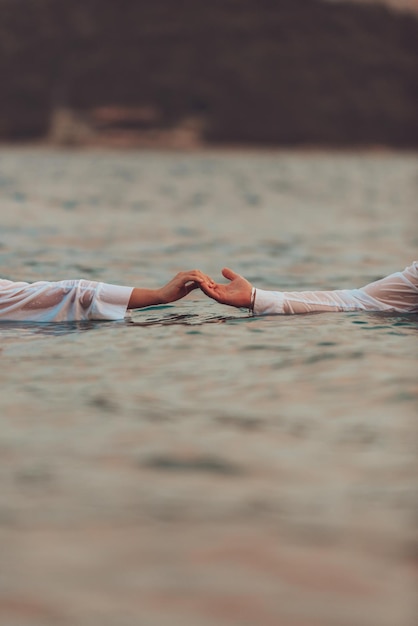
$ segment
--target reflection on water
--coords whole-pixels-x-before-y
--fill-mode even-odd
[[[0,322],[0,339],[4,340],[11,339],[22,339],[37,335],[57,336],[83,332],[91,330],[98,330],[107,325],[114,329],[117,325],[134,327],[190,325],[251,323],[256,318],[251,315],[239,314],[234,309],[234,314],[229,316],[223,315],[208,315],[204,313],[164,313],[164,309],[169,308],[164,306],[158,316],[159,307],[150,307],[140,312],[146,319],[140,322],[138,318],[128,317],[124,320],[114,322],[102,321],[85,321],[54,323],[39,323],[4,321]],[[361,315],[361,319],[353,319],[352,324],[365,325],[370,330],[381,330],[386,329],[391,332],[403,333],[396,330],[399,326],[418,331],[418,316],[414,314],[396,315],[383,312],[345,314],[346,316]],[[280,317],[272,316],[263,319],[268,319],[277,324],[282,321]],[[318,344],[323,346],[330,345],[338,345],[337,342],[323,342]],[[305,318],[323,314],[315,313],[304,314]],[[149,317],[148,313],[151,309],[156,310],[157,314]],[[266,345],[266,350],[273,346]]]
[[[140,603],[142,623],[161,625],[170,609],[170,624],[247,623],[238,619],[204,617],[206,606],[255,606],[250,622],[268,624],[306,623],[336,626],[345,623],[373,626],[412,626],[414,588],[411,575],[415,536],[417,378],[416,373],[418,316],[356,313],[258,317],[214,303],[196,291],[178,303],[136,311],[126,321],[49,324],[0,323],[1,390],[0,399],[0,540],[5,540],[1,558],[8,572],[7,593],[30,606],[33,593],[43,617],[24,614],[27,625],[49,624],[56,613],[63,623],[120,624],[136,626]],[[197,267],[219,279],[222,264],[235,268],[258,286],[273,289],[326,289],[355,287],[402,268],[415,259],[418,240],[416,216],[417,160],[415,155],[304,154],[300,153],[241,154],[87,153],[6,150],[0,151],[1,178],[9,182],[1,188],[0,275],[20,280],[90,277],[110,282],[148,287],[163,285],[177,270]],[[0,604],[0,620],[13,626],[22,614],[16,607],[14,617]]]
[[[248,321],[248,316],[240,318],[235,316],[215,315],[211,315],[195,313],[173,313],[160,316],[147,317],[145,321],[138,321],[138,319],[127,319],[126,324],[137,327],[152,326],[162,326],[181,325],[188,326],[192,325],[217,324],[226,323],[228,322],[235,323],[241,319]]]
[[[104,323],[110,323],[108,322],[85,321],[54,323],[40,323],[22,322],[0,321],[0,340],[15,339],[24,339],[33,336],[41,335],[50,336],[57,336],[75,333],[79,333],[94,329]]]

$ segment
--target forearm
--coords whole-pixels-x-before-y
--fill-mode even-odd
[[[9,281],[0,288],[0,319],[22,321],[56,322],[65,321],[92,320],[114,320],[121,319],[125,316],[132,288],[81,279],[51,282],[43,281],[30,284],[26,283],[14,283]]]
[[[133,288],[128,304],[128,309],[134,309],[141,308],[163,304],[165,303],[163,298],[159,289],[149,289]]]
[[[256,292],[254,306],[254,313],[257,315],[280,314],[284,315],[317,312],[347,311],[360,310],[366,308],[366,303],[359,296],[359,290],[344,290],[304,292],[280,292],[268,291],[257,289]]]
[[[328,291],[294,292],[278,292],[266,291],[257,289],[254,305],[254,313],[258,315],[275,314],[291,314],[334,311],[378,311],[406,313],[418,311],[418,263],[414,264],[402,272],[395,273],[358,289],[351,289]]]

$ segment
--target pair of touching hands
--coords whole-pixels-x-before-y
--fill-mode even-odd
[[[194,290],[199,288],[209,297],[220,303],[241,308],[250,308],[251,304],[252,285],[243,277],[228,268],[224,268],[221,273],[229,282],[225,284],[220,284],[215,282],[208,276],[199,270],[195,270],[180,272],[168,283],[160,289],[153,290],[143,289],[134,289],[129,304],[129,308],[138,308],[158,304],[164,304],[176,301],[182,298]]]
[[[208,276],[198,270],[193,270],[189,272],[181,272],[174,277],[168,284],[161,289],[166,298],[166,302],[170,302],[181,298],[199,287],[206,295],[220,303],[236,307],[249,308],[251,304],[251,298],[252,286],[250,282],[229,268],[224,268],[221,273],[229,282],[225,284],[219,284],[214,281]]]

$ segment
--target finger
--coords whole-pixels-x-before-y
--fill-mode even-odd
[[[229,280],[233,280],[237,278],[238,278],[242,277],[229,268],[223,268],[222,271],[223,276]]]
[[[206,295],[211,298],[215,300],[220,301],[221,298],[222,300],[222,296],[220,292],[220,288],[221,286],[215,283],[213,286],[206,284],[208,283],[204,283],[200,285],[201,292],[202,291]]]
[[[199,270],[192,270],[188,272],[184,272],[183,276],[183,280],[186,281],[191,280],[200,284],[205,283],[210,284],[214,284],[214,283],[213,279]]]
[[[214,292],[214,290],[212,286],[205,282],[204,282],[199,285],[200,289],[207,295],[211,297]]]
[[[197,280],[203,282],[213,283],[214,282],[212,278],[206,274],[199,270],[193,270],[193,271],[189,273],[194,276],[196,281]]]

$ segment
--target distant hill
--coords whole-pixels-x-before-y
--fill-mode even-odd
[[[418,145],[418,17],[410,13],[392,11],[385,6],[360,2],[301,0],[99,0],[0,0],[0,140],[44,139],[52,132],[57,141],[80,143],[110,139],[118,134],[139,139],[171,137],[173,132],[194,133],[198,141],[213,143],[245,143],[265,145],[340,145],[379,144],[408,147]]]

